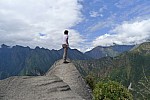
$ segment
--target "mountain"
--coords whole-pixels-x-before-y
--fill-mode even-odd
[[[86,55],[91,57],[97,59],[108,56],[113,57],[114,57],[126,51],[132,50],[131,49],[135,46],[133,45],[116,45],[112,46],[108,46],[106,47],[102,46],[98,46],[89,51],[85,52]]]
[[[54,62],[62,58],[63,53],[63,49],[57,50],[50,50],[42,48],[37,47],[34,49],[32,49],[28,47],[23,47],[18,45],[11,47],[8,46],[3,44],[0,49],[0,79],[2,79],[6,78],[10,76],[23,75],[41,75],[45,74],[45,73],[51,66]],[[79,59],[82,60],[91,59],[91,58],[85,55],[81,52],[76,49],[70,49],[69,47],[68,54],[68,58],[71,60]]]
[[[0,100],[92,100],[92,97],[90,91],[89,92],[90,89],[84,80],[81,75],[73,64],[73,63],[64,64],[63,61],[64,60],[59,60],[48,70],[44,76],[15,76],[2,80],[0,80]]]
[[[91,100],[92,98],[91,91],[88,85],[86,85],[86,83],[79,72],[76,68],[74,64],[73,63],[69,61],[71,63],[65,64],[64,65],[63,60],[60,60],[56,62],[49,70],[46,74],[48,76],[55,75],[59,77],[66,83],[70,86],[71,90],[73,90],[73,92],[78,94],[83,98],[85,99],[83,100]]]
[[[84,61],[82,60],[74,61],[75,66],[76,66],[80,73],[84,76],[86,76],[92,73],[94,76],[98,78],[98,79],[107,77],[112,80],[117,81],[121,83],[127,87],[129,86],[132,87],[132,91],[134,96],[134,99],[139,100],[144,100],[142,99],[148,100],[150,97],[149,93],[150,94],[149,90],[150,86],[150,64],[150,42],[146,42],[139,45],[131,50],[127,52],[123,53],[116,57],[104,57],[100,59],[94,60],[88,60]]]
[[[133,69],[133,71],[138,72],[137,70],[139,70],[141,74],[142,72],[143,74],[142,70],[143,72],[142,66],[146,72],[147,73],[149,73],[150,65],[150,42],[146,42],[139,45],[138,46],[138,47],[132,49],[132,50],[123,53],[118,56],[114,57],[104,57],[100,59],[85,60],[74,60],[74,63],[82,74],[85,76],[89,74],[91,72],[100,77],[108,75],[112,70],[116,69],[116,70],[120,68],[128,68],[127,72],[131,72],[129,70]],[[134,78],[141,78],[137,76],[139,75],[139,73],[135,73],[138,75]],[[139,69],[137,68],[140,68],[140,71]]]
[[[150,42],[144,42],[146,43],[142,43],[137,46],[136,46],[130,50],[133,52],[141,53],[145,54],[145,55],[150,53]]]
[[[76,49],[70,49],[69,47],[68,52],[68,58],[71,60],[80,60],[78,59],[83,60],[87,60],[92,59],[92,58],[88,56]],[[63,53],[63,49],[59,49],[61,50],[58,50],[58,52],[61,56]]]
[[[68,90],[68,86],[73,89],[76,89],[72,85],[74,82],[74,77],[76,77],[80,78],[81,76],[76,75],[76,72],[73,68],[71,71],[72,72],[74,76],[72,78],[72,75],[68,74],[72,65],[75,65],[79,72],[85,77],[91,74],[95,76],[97,81],[98,80],[108,78],[111,80],[113,80],[123,84],[125,86],[130,88],[133,93],[134,97],[135,100],[144,100],[142,99],[148,100],[149,97],[150,99],[150,93],[149,91],[150,85],[150,42],[146,42],[135,46],[131,49],[128,51],[122,53],[117,56],[113,57],[109,57],[109,56],[98,59],[92,59],[86,55],[75,49],[68,49],[70,61],[71,59],[73,63],[68,64],[69,66],[62,65],[60,62],[56,63],[51,67],[52,64],[57,60],[62,58],[63,49],[57,50],[50,50],[42,48],[37,47],[34,49],[27,47],[18,46],[10,47],[6,45],[2,45],[0,49],[0,78],[3,79],[11,76],[20,75],[45,75],[49,77],[51,77],[51,75],[55,75],[61,79],[66,83],[69,85],[67,86],[62,86]],[[31,92],[36,83],[51,80],[43,78],[45,77],[39,78],[31,78],[34,76],[28,76],[24,78],[27,79],[27,81],[23,79],[12,78],[5,79],[4,81],[2,80],[0,85],[3,89],[0,93],[0,97],[6,97],[9,95],[4,93],[11,93],[14,88],[6,89],[5,91],[5,85],[13,86],[14,85],[13,81],[14,79],[14,82],[20,82],[16,84],[17,87],[17,84],[25,84],[25,86],[29,85],[31,82]],[[53,82],[43,83],[44,85],[39,85],[44,87],[40,89],[45,89],[45,86],[52,84]],[[54,90],[61,89],[59,88],[60,86],[56,86],[56,88],[49,89],[50,91],[54,89]],[[74,94],[74,92],[78,94],[79,94],[83,91],[73,91]],[[18,91],[20,88],[24,88],[21,86],[14,91]],[[83,79],[78,79],[77,82],[79,82]],[[120,52],[123,51],[120,48]],[[28,81],[28,78],[32,79]],[[80,84],[77,85],[80,86]],[[49,71],[47,70],[50,69]]]

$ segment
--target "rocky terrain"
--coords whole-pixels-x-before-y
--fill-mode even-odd
[[[84,80],[76,68],[72,63],[64,64],[63,65],[62,60],[59,61],[58,60],[44,76],[15,76],[2,80],[0,80],[0,100],[91,100],[92,98],[90,91]]]

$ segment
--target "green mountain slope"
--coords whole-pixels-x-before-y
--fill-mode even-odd
[[[81,61],[74,61],[74,63],[82,75],[85,76],[91,73],[95,75],[95,77],[102,78],[108,77],[109,79],[120,82],[121,83],[127,87],[131,84],[132,84],[131,86],[133,90],[132,91],[134,94],[134,98],[140,98],[135,100],[139,100],[146,98],[145,99],[150,97],[150,86],[147,84],[150,84],[150,43],[148,42],[142,44],[128,52],[126,52],[118,56],[113,58],[111,57],[105,57],[101,59],[97,60]],[[144,83],[139,83],[142,82]]]

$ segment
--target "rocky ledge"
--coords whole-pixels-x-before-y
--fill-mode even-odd
[[[0,100],[92,100],[92,98],[89,87],[86,84],[84,80],[76,68],[72,63],[68,63],[66,64],[62,63],[62,60],[60,60],[56,62],[44,76],[16,76],[12,77],[2,80],[0,80]]]

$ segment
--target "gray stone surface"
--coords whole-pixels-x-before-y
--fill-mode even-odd
[[[84,80],[79,72],[73,64],[74,63],[69,63],[65,64],[64,65],[63,60],[60,60],[56,62],[47,73],[46,76],[53,75],[55,75],[59,77],[66,83],[70,86],[71,90],[79,95],[86,100],[92,100],[92,98],[91,91],[89,87],[85,82],[85,80]]]
[[[63,65],[62,60],[56,62],[53,66],[47,73],[45,76],[16,76],[12,77],[2,80],[0,80],[0,100],[91,100],[91,95],[88,88],[80,74],[72,63],[64,64]]]

